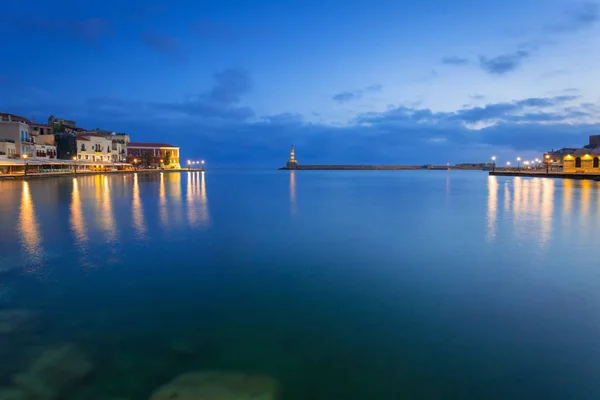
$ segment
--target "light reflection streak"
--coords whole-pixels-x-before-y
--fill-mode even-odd
[[[25,181],[23,183],[19,219],[19,229],[22,245],[28,256],[31,263],[36,266],[39,266],[43,260],[44,252],[41,241],[40,231],[35,211],[35,207],[32,200],[30,191],[29,182]]]
[[[551,236],[552,220],[554,210],[554,199],[555,181],[552,179],[542,179],[542,190],[540,213],[540,239],[543,244],[547,244]],[[534,204],[540,204],[537,200]]]
[[[107,175],[102,176],[98,175],[96,181],[96,202],[98,210],[98,214],[99,224],[106,233],[106,241],[110,243],[116,242],[117,238],[117,234],[115,221],[112,208],[110,182]]]
[[[498,187],[499,187],[496,176],[488,176],[488,202],[487,225],[487,237],[488,241],[494,241],[496,238],[497,223],[498,205]]]
[[[70,211],[71,211],[70,221],[71,229],[72,229],[77,246],[81,252],[85,252],[87,249],[87,242],[88,240],[85,222],[82,209],[79,187],[77,178],[73,178],[73,182]]]
[[[164,174],[163,172],[160,173],[159,196],[159,216],[160,222],[163,228],[168,228],[169,224],[168,225],[167,204]]]
[[[135,172],[133,182],[133,191],[132,208],[133,224],[137,234],[138,238],[143,239],[146,233],[146,228],[144,218],[143,209],[140,196],[140,192],[138,180],[138,174]]]
[[[290,171],[290,183],[289,181],[290,189],[290,197],[291,215],[295,215],[297,211],[296,194],[296,182],[295,171],[291,170],[293,171]]]

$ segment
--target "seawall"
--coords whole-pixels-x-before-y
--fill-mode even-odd
[[[551,173],[541,172],[531,172],[509,171],[493,171],[489,172],[489,176],[499,176],[528,177],[549,178],[566,179],[587,180],[591,180],[600,181],[600,174],[574,173],[550,172]]]
[[[451,167],[445,166],[420,166],[398,165],[299,165],[294,168],[281,167],[280,170],[447,170]]]

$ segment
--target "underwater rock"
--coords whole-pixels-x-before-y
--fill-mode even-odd
[[[93,366],[84,354],[75,346],[69,344],[61,347],[49,349],[43,352],[41,356],[33,363],[28,371],[24,373],[16,375],[13,379],[15,386],[23,391],[26,395],[26,399],[39,400],[52,400],[63,396],[65,392],[74,386],[89,374],[92,370]]]
[[[278,386],[276,380],[264,375],[253,375],[238,373],[209,371],[205,372],[193,372],[182,374],[169,383],[159,388],[151,395],[150,400],[273,400],[277,399]]]
[[[10,310],[4,310],[0,311],[0,337],[4,335],[10,335],[32,330],[35,320],[33,312],[23,309],[14,309]]]

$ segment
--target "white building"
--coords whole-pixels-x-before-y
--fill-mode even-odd
[[[14,141],[17,155],[19,157],[26,155],[32,158],[35,154],[35,142],[34,138],[30,136],[28,124],[20,121],[15,122],[13,121],[8,122],[0,121],[0,139],[8,139]]]
[[[113,160],[112,139],[106,137],[95,132],[84,132],[77,135],[77,159],[82,161],[95,162],[110,162]]]

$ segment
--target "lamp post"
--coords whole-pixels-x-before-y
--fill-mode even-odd
[[[517,157],[517,161],[518,165],[517,170],[521,169],[520,168],[520,165],[521,157]]]
[[[507,169],[509,169],[511,164],[510,160],[509,162],[508,160],[506,164],[507,165]]]
[[[77,157],[74,156],[72,159],[74,161],[73,168],[73,173],[76,174],[77,172],[77,165],[76,163]]]
[[[550,155],[546,154],[548,155],[545,155],[546,169],[546,173],[549,174],[549,163]]]
[[[187,162],[188,166],[188,170],[191,170],[191,162],[189,159]]]
[[[203,159],[201,162],[202,167],[202,171],[204,171],[204,166],[205,162]]]
[[[134,170],[137,170],[137,162],[138,162],[137,158],[134,158],[133,163],[134,163],[133,167],[134,165]]]
[[[28,156],[27,154],[23,154],[22,157],[23,158],[25,162],[24,170],[24,174],[26,177],[27,173],[28,164],[27,161]]]
[[[491,158],[492,162],[492,172],[496,171],[495,170],[496,160],[496,156],[492,156]]]

